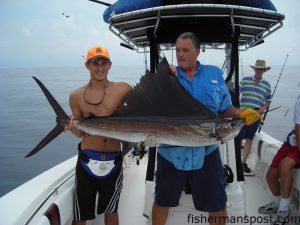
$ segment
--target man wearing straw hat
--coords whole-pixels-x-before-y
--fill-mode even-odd
[[[254,70],[254,76],[248,76],[244,77],[240,83],[240,91],[241,95],[240,106],[241,109],[250,108],[255,110],[262,115],[270,105],[272,97],[271,92],[271,86],[269,82],[263,79],[263,74],[271,68],[267,66],[265,60],[261,60],[257,59],[255,65],[250,65]],[[242,140],[245,139],[245,143],[244,148],[242,161],[243,169],[245,175],[252,175],[250,170],[246,162],[250,151],[253,138],[260,125],[261,121],[260,120],[250,125],[245,125],[241,130],[239,135]]]

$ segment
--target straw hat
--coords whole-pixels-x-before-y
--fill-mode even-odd
[[[265,69],[263,70],[267,71],[271,69],[271,67],[267,67],[266,64],[265,60],[258,60],[260,59],[256,60],[256,61],[255,65],[250,65],[253,69],[257,68],[258,69]]]

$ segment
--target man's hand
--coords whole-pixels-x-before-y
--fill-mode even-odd
[[[261,115],[256,111],[248,108],[244,110],[242,110],[239,114],[239,118],[244,120],[246,125],[250,125],[257,121],[257,120],[261,119]]]
[[[69,118],[70,118],[69,123],[65,125],[64,131],[66,132],[67,131],[71,131],[71,132],[77,129],[75,122],[74,123],[75,117],[72,115],[70,115]]]
[[[81,138],[82,137],[84,133],[78,129],[78,127],[75,121],[77,119],[72,115],[68,117],[70,117],[70,119],[69,123],[65,125],[64,131],[67,132],[65,131],[70,131],[72,133],[77,137]]]
[[[177,75],[177,73],[176,66],[175,66],[171,64],[169,65],[169,69],[171,73],[172,74]]]

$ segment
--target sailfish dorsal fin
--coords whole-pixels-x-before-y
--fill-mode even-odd
[[[164,57],[158,65],[156,74],[152,74],[148,69],[140,79],[140,81],[134,88],[125,98],[125,105],[120,108],[114,115],[141,116],[155,116],[176,117],[195,116],[201,118],[210,118],[218,116],[204,105],[191,96],[182,86],[179,82],[176,76],[170,73],[169,65],[166,59]]]

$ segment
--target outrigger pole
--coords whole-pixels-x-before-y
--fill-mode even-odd
[[[288,56],[288,53],[286,57],[280,73],[275,86],[272,94],[272,99],[274,95],[278,85],[280,79],[285,66],[287,60],[289,55]],[[269,111],[270,111],[268,107],[264,115],[259,128],[258,133],[261,131],[262,127],[264,124],[264,122]]]
[[[238,39],[240,35],[240,30],[239,28],[235,28],[232,32],[232,36],[231,57],[231,69],[232,73],[234,70],[234,82],[234,92],[232,97],[233,105],[238,108],[240,107],[239,92],[239,52]],[[236,167],[237,181],[245,181],[243,169],[241,159],[241,140],[239,136],[238,136],[234,138],[235,153]],[[229,77],[227,77],[225,81],[229,83]]]
[[[154,37],[152,36],[150,39],[150,72],[154,74],[156,71],[157,65],[159,60],[158,59],[159,57],[158,52],[158,48],[157,43]],[[156,154],[156,147],[150,147],[149,150],[148,157],[148,161],[146,173],[146,181],[154,181],[155,162]]]
[[[113,5],[112,4],[101,1],[97,0],[88,0],[99,4],[101,4],[109,7],[109,6]]]

